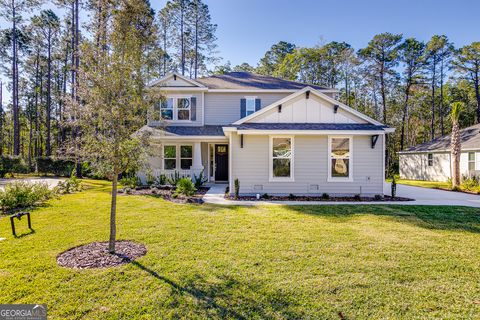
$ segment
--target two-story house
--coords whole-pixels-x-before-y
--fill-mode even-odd
[[[177,74],[171,74],[152,83],[149,90],[160,90],[165,99],[157,105],[146,126],[141,129],[151,131],[153,153],[149,159],[150,172],[155,176],[162,174],[169,175],[176,171],[184,175],[197,175],[203,171],[210,182],[227,183],[232,191],[235,178],[240,180],[240,194],[293,194],[370,195],[383,194],[385,146],[385,137],[392,129],[334,99],[337,90],[243,72],[233,72],[193,80]]]

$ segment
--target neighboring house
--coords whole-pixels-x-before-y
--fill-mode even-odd
[[[451,168],[451,136],[447,135],[428,142],[415,146],[409,148],[404,151],[399,152],[400,177],[403,179],[436,181],[446,181],[451,178],[452,169]],[[460,130],[461,140],[461,144],[460,171],[462,176],[480,175],[480,123],[479,124]]]
[[[243,72],[233,72],[194,80],[176,74],[172,74],[150,84],[150,90],[159,90],[166,98],[163,102],[159,102],[145,127],[140,130],[150,132],[153,145],[149,162],[151,175],[156,176],[163,174],[170,175],[177,170],[182,175],[197,175],[203,170],[209,181],[228,183],[232,191],[235,179],[240,180],[240,194],[293,194],[370,195],[383,194],[384,172],[385,135],[393,130],[334,99],[337,90]],[[145,180],[145,172],[141,177]]]

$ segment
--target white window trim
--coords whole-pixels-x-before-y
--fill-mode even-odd
[[[353,182],[353,135],[328,135],[327,159],[328,163],[327,162],[328,173],[327,182]],[[332,148],[332,138],[349,138],[349,177],[332,177],[332,158],[331,154]]]
[[[270,135],[269,138],[269,150],[268,148],[269,156],[269,182],[294,182],[294,167],[295,169],[294,162],[294,144],[295,144],[293,135]],[[290,177],[274,177],[273,174],[273,139],[276,138],[287,138],[291,139],[291,149],[290,170]]]
[[[253,106],[253,110],[250,111],[254,111],[250,114],[252,114],[256,112],[256,102],[257,96],[244,96],[245,100],[245,110],[246,116],[249,116],[248,111],[249,111],[247,105],[248,107],[247,100],[252,100],[254,101]]]
[[[467,151],[467,169],[468,169],[471,162],[475,163],[474,164],[474,170],[476,171],[480,171],[480,153],[478,152],[473,151],[469,151],[468,153]],[[469,154],[473,152],[474,158],[473,160],[469,160]]]
[[[192,162],[193,164],[194,152],[193,144],[189,143],[169,143],[167,144],[163,144],[162,149],[162,166],[163,170],[168,171],[172,171],[190,170],[190,168],[186,169],[182,169],[181,166],[181,159],[191,159],[189,158],[182,158],[180,153],[181,151],[181,146],[190,146],[192,149]],[[175,146],[176,153],[175,164],[175,168],[173,169],[166,169],[165,166],[165,147],[168,146]],[[172,158],[167,158],[170,159],[174,159]]]
[[[192,122],[191,117],[192,113],[191,110],[191,98],[195,96],[192,95],[169,95],[165,98],[168,99],[172,98],[173,100],[173,119],[169,120],[170,119],[162,119],[161,114],[162,107],[161,109],[160,107],[160,118],[164,121],[168,122],[172,122],[187,123]],[[181,98],[185,98],[190,100],[190,107],[188,108],[189,112],[189,119],[187,120],[179,120],[178,117],[178,110],[188,110],[186,109],[178,109],[178,99],[183,99]]]
[[[427,153],[427,166],[429,167],[433,167],[434,165],[434,154],[432,153]],[[431,156],[431,166],[430,163],[430,154]]]

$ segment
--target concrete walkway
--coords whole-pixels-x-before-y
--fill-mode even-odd
[[[32,177],[28,178],[21,178],[3,179],[5,178],[0,179],[0,188],[4,188],[5,185],[16,181],[25,181],[35,183],[47,183],[49,186],[49,188],[54,188],[61,181],[65,180],[65,178],[53,178],[35,177]]]
[[[322,201],[238,201],[225,199],[224,195],[227,184],[214,184],[202,199],[207,203],[222,205],[240,205],[245,206],[268,205],[337,205],[341,204],[350,205],[365,205],[369,204],[384,205],[450,205],[476,207],[480,207],[480,195],[475,195],[458,192],[447,191],[417,187],[402,185],[397,185],[397,196],[415,199],[415,201],[387,202],[344,202]],[[390,183],[385,184],[384,194],[390,194]]]

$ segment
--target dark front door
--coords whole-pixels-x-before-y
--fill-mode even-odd
[[[215,163],[216,167],[215,174],[215,181],[227,181],[228,179],[228,145],[215,145]]]

